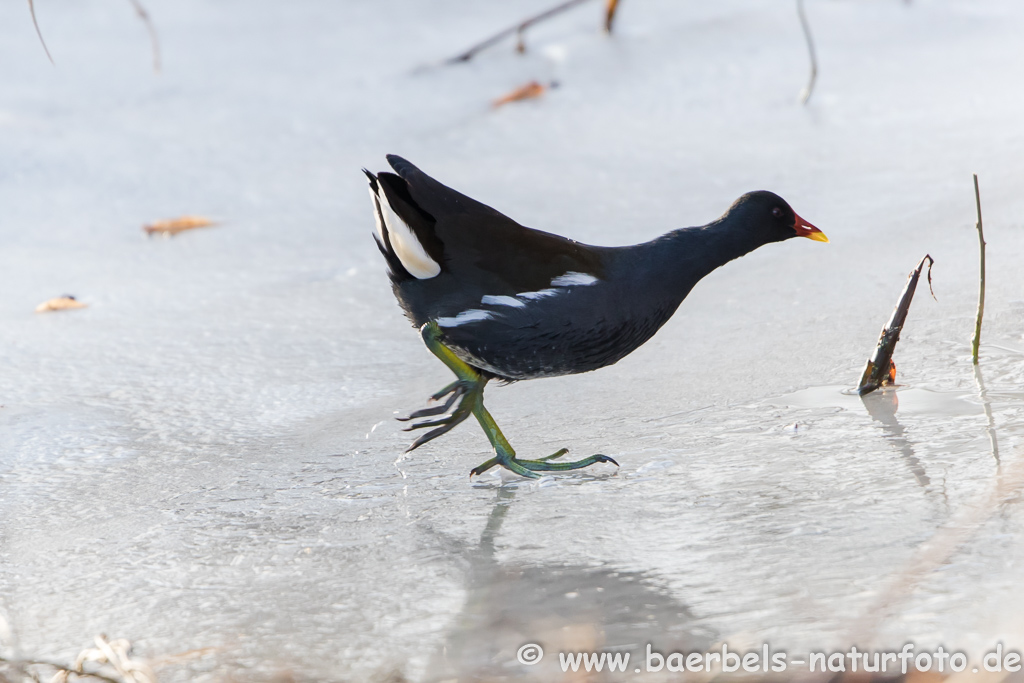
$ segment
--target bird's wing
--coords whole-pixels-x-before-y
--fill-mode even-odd
[[[552,282],[571,274],[601,278],[603,274],[599,251],[563,237],[525,227],[501,213],[438,182],[401,157],[389,154],[387,159],[398,175],[382,173],[377,176],[395,213],[408,225],[421,243],[425,252],[439,264],[439,275],[448,275],[436,283],[447,299],[480,300],[480,296],[508,296],[545,290],[552,286]],[[466,297],[453,297],[452,285],[463,288]],[[420,278],[420,284],[429,289],[429,278]]]

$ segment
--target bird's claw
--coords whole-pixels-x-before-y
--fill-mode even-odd
[[[470,470],[469,477],[478,476],[489,470],[493,467],[498,464],[498,458],[496,457],[488,460],[476,467]]]

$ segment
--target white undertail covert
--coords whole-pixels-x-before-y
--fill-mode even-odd
[[[376,190],[371,183],[370,187],[371,195],[374,201],[375,215],[377,222],[377,229],[383,239],[383,227],[386,231],[390,245],[404,268],[417,279],[427,279],[437,276],[440,272],[440,265],[429,256],[409,226],[401,219],[388,202],[386,194],[378,182]]]

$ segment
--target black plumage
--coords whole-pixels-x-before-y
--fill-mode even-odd
[[[367,174],[377,201],[379,245],[387,261],[396,298],[415,326],[438,321],[443,343],[468,364],[497,379],[518,380],[585,372],[615,363],[647,341],[670,317],[698,281],[718,267],[765,244],[801,235],[824,239],[819,230],[802,221],[782,198],[770,192],[754,192],[741,196],[722,217],[706,225],[676,230],[647,243],[624,247],[597,247],[523,226],[494,209],[441,184],[401,157],[386,157],[396,173]],[[426,255],[440,267],[431,277],[416,277],[405,266],[391,234],[402,226],[388,224],[385,201],[418,241]]]
[[[722,217],[704,226],[676,230],[647,243],[624,247],[596,247],[520,225],[494,209],[446,187],[398,156],[387,157],[395,173],[367,174],[377,227],[376,241],[387,262],[394,293],[430,351],[455,373],[456,380],[430,398],[446,402],[415,412],[405,419],[424,419],[408,429],[430,429],[410,446],[409,451],[446,433],[473,414],[483,429],[496,455],[470,471],[478,475],[498,465],[524,477],[539,477],[538,472],[575,470],[599,463],[618,463],[599,453],[573,462],[556,462],[568,449],[535,460],[519,458],[483,404],[483,391],[489,379],[520,380],[584,372],[613,364],[647,341],[669,318],[697,282],[714,269],[765,244],[800,236],[827,242],[820,230],[802,220],[777,194],[761,191],[741,196]]]

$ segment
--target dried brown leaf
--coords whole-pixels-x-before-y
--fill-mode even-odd
[[[74,296],[67,295],[50,299],[40,304],[35,308],[35,312],[39,313],[88,307],[87,304],[78,301]]]
[[[513,90],[505,95],[494,100],[492,105],[496,108],[512,102],[521,101],[539,97],[549,88],[536,81],[532,81]]]
[[[184,231],[213,225],[216,223],[208,218],[202,216],[186,215],[177,218],[155,221],[144,226],[145,232],[150,235],[156,234],[169,235],[174,235]]]

